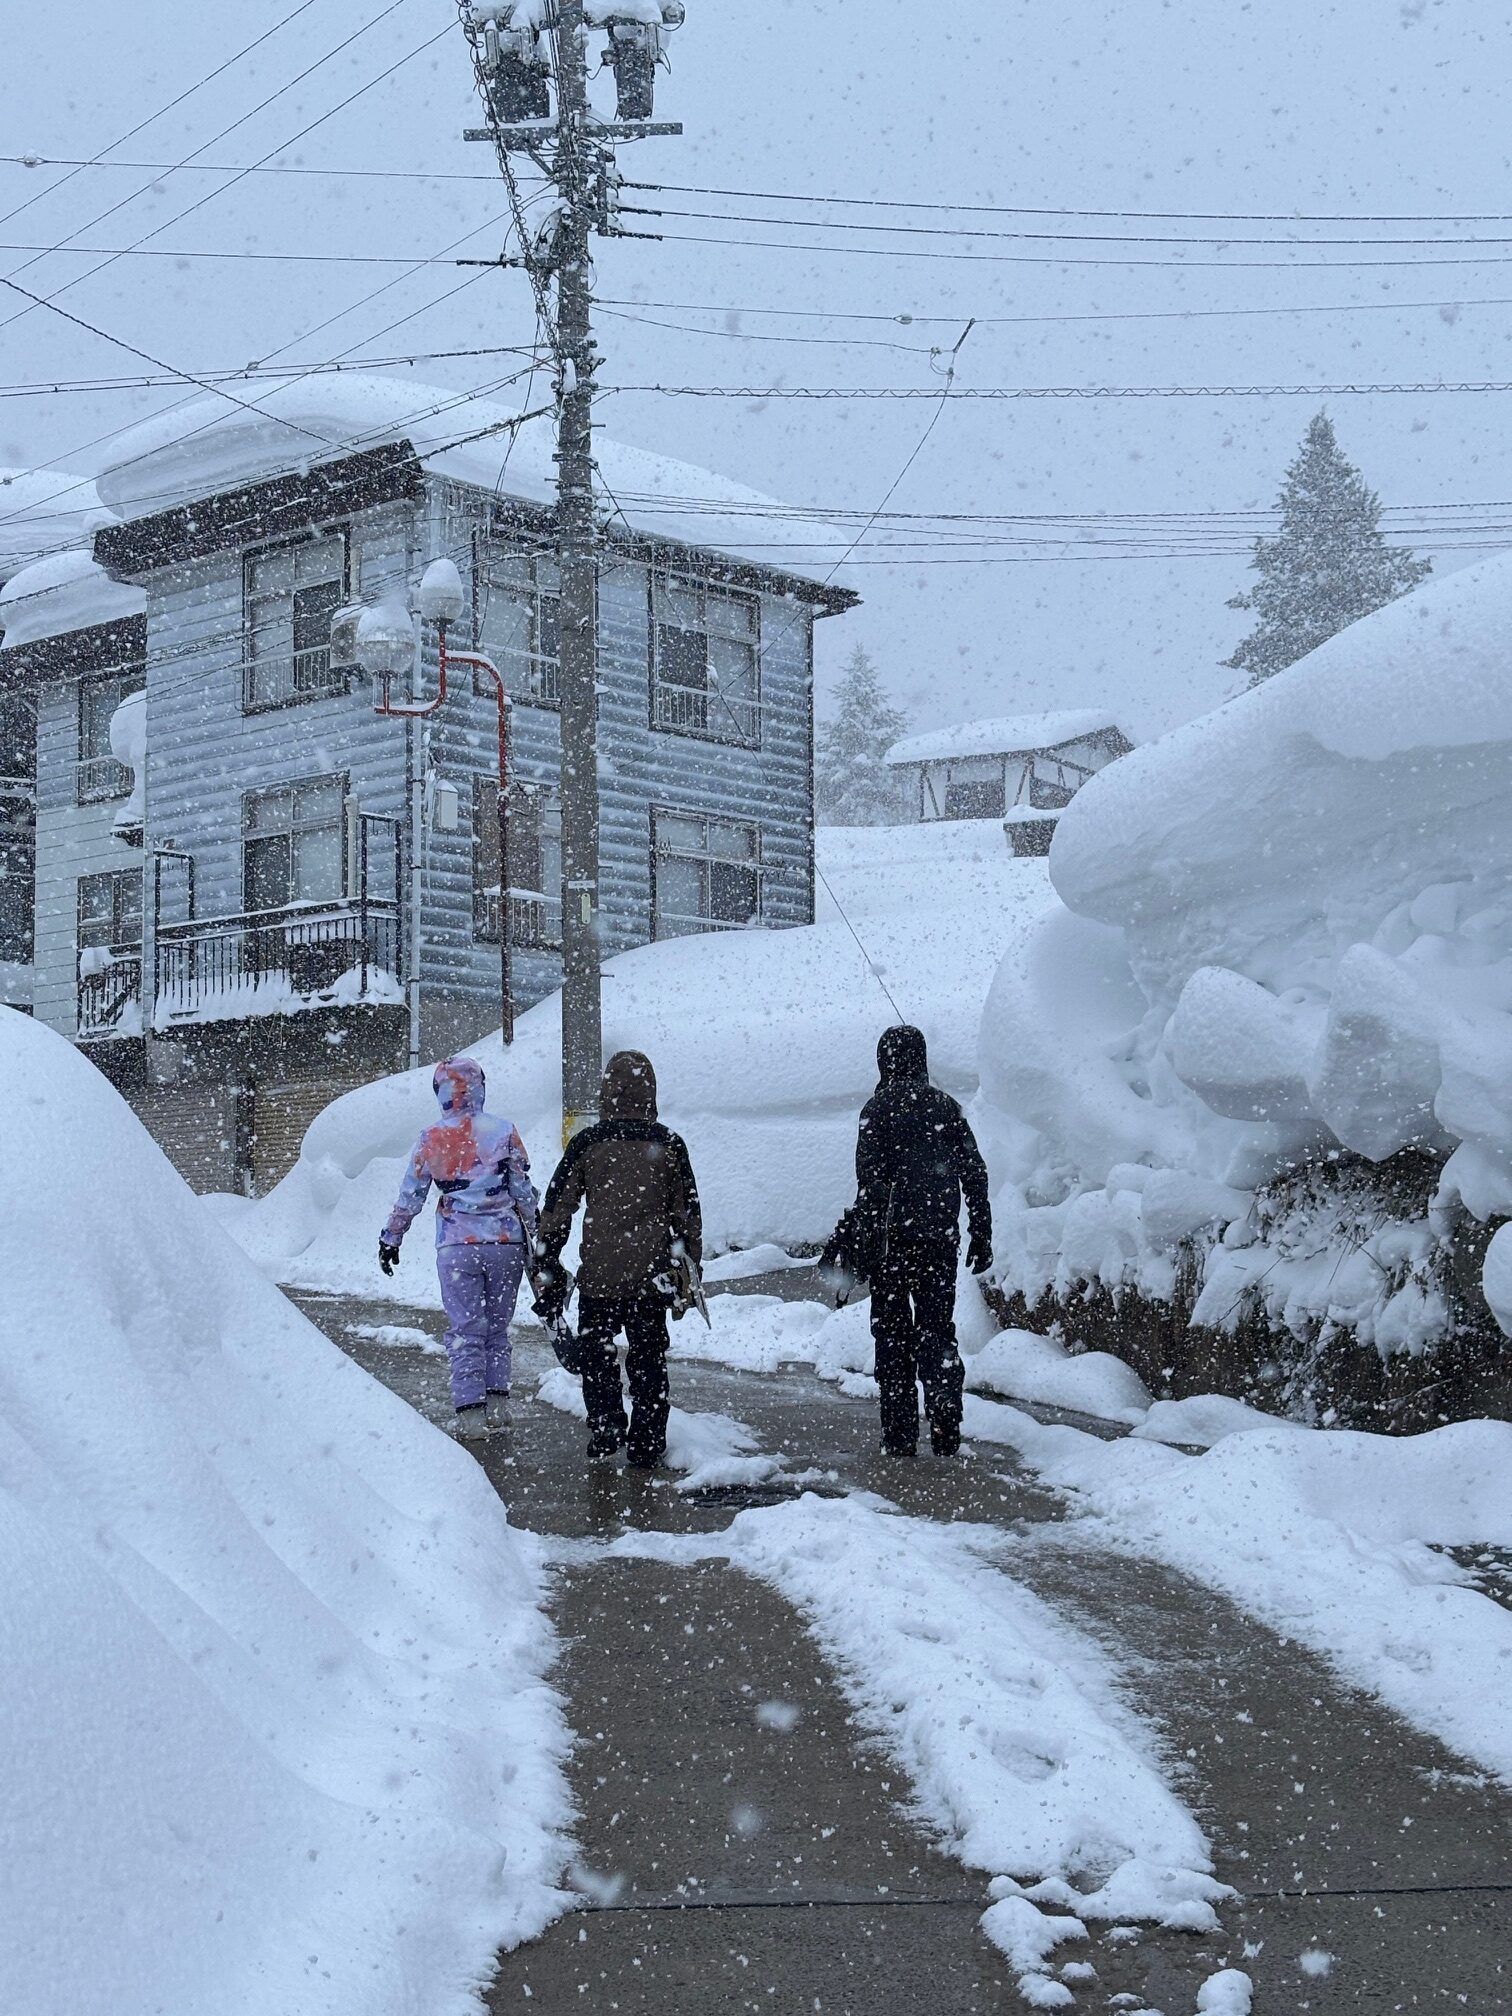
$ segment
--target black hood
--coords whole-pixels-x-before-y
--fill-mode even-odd
[[[605,1121],[617,1122],[630,1120],[655,1121],[657,1117],[657,1090],[654,1070],[648,1058],[641,1052],[621,1050],[610,1058],[603,1074],[600,1098],[600,1118]]]
[[[926,1042],[923,1032],[909,1024],[887,1029],[879,1039],[877,1054],[880,1084],[884,1085],[903,1082],[928,1082],[928,1068]]]

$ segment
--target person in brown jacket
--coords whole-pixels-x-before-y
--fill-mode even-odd
[[[585,1205],[578,1273],[578,1338],[591,1460],[610,1458],[628,1441],[627,1460],[633,1467],[653,1468],[665,1454],[669,1399],[666,1359],[671,1275],[683,1256],[696,1266],[702,1255],[702,1221],[697,1190],[685,1142],[657,1120],[656,1079],[650,1061],[639,1052],[623,1051],[610,1058],[602,1079],[599,1121],[574,1136],[548,1186],[537,1229],[538,1270],[548,1308],[565,1300],[567,1281],[558,1261],[580,1204]],[[627,1426],[615,1341],[622,1330],[627,1338],[631,1415]]]

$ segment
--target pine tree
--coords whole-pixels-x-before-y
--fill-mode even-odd
[[[886,752],[906,730],[907,720],[887,699],[873,661],[858,642],[847,661],[836,691],[837,710],[833,718],[819,724],[816,737],[815,775],[818,817],[821,823],[837,825],[882,825],[900,822],[902,807],[896,779],[885,763]]]
[[[1331,636],[1416,586],[1431,570],[1431,561],[1387,545],[1380,529],[1380,500],[1339,450],[1331,421],[1321,411],[1310,423],[1297,456],[1287,470],[1278,501],[1282,523],[1275,539],[1257,539],[1251,564],[1259,579],[1253,589],[1232,599],[1227,607],[1257,611],[1258,624],[1225,665],[1246,673],[1252,686],[1297,661]]]

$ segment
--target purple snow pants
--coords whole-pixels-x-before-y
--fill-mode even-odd
[[[444,1339],[449,1358],[452,1403],[458,1409],[483,1403],[488,1393],[508,1391],[511,1379],[511,1345],[508,1326],[513,1316],[524,1267],[525,1247],[518,1241],[446,1244],[437,1248],[437,1267],[448,1326]]]

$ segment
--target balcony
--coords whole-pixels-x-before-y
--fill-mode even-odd
[[[128,797],[132,791],[133,771],[111,754],[78,760],[75,767],[76,785],[76,802],[80,805],[112,801]]]
[[[348,687],[348,667],[333,664],[328,644],[277,656],[249,658],[243,665],[243,712],[250,713],[284,707],[345,692]]]
[[[654,689],[653,727],[753,749],[760,747],[760,713],[758,701],[748,696],[724,694],[717,685],[690,686],[675,684],[658,677]]]
[[[556,950],[561,946],[561,905],[559,900],[550,900],[539,892],[512,890],[510,894],[510,944],[517,950]],[[475,937],[479,942],[498,943],[500,916],[499,891],[495,888],[482,891],[475,916]]]
[[[77,1003],[77,1034],[80,1041],[107,1040],[141,1036],[143,1030],[141,1008],[142,960],[139,945],[126,948],[88,948],[81,954]]]
[[[279,910],[159,925],[156,937],[153,1025],[159,1032],[191,1024],[300,1013],[325,1008],[403,1004],[400,918],[396,901],[365,900],[298,904]]]

